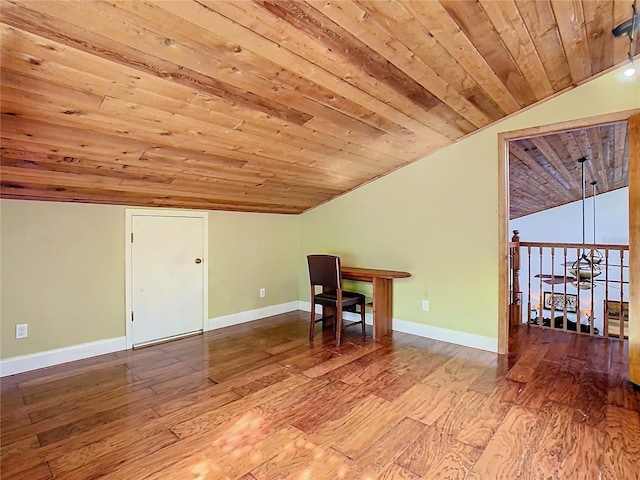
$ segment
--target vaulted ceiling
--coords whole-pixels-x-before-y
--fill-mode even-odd
[[[583,187],[581,159],[587,158],[584,162],[584,192],[586,197],[592,196],[594,191],[592,182],[596,182],[595,193],[600,194],[628,186],[628,153],[627,122],[619,122],[517,140],[509,142],[510,218],[516,218],[576,201],[582,198]]]
[[[626,60],[629,41],[612,38],[611,29],[631,16],[631,1],[603,0],[355,1],[90,1],[2,0],[1,7],[2,178],[1,196],[10,198],[268,212],[299,213],[416,160],[510,114],[582,82]],[[559,182],[539,158],[537,165],[520,170],[517,161],[510,164],[520,195],[512,195],[512,212],[522,212],[540,184]],[[583,137],[517,143],[520,163],[563,142],[572,154]],[[612,134],[600,131],[600,139]]]

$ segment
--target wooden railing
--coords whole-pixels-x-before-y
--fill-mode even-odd
[[[510,244],[510,324],[526,323],[535,326],[579,333],[624,339],[628,335],[629,265],[629,245],[533,242],[521,242],[518,231],[514,231],[514,235]]]

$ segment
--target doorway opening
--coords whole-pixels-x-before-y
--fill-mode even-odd
[[[499,134],[499,287],[499,302],[498,349],[499,353],[508,353],[510,306],[509,246],[511,235],[509,228],[510,210],[509,146],[510,142],[525,139],[537,138],[564,132],[611,124],[625,123],[632,118],[640,118],[638,109],[606,115],[597,117],[503,133]],[[629,260],[630,282],[640,265],[637,253],[631,251]],[[629,185],[629,207],[638,202],[640,188],[631,181]],[[640,135],[636,127],[630,126],[628,130],[630,149],[636,148],[634,138]],[[637,159],[633,158],[633,154],[629,154],[629,178],[633,176],[632,171],[636,167]],[[629,225],[629,243],[631,244],[635,235],[633,219],[631,214]],[[633,292],[631,292],[630,305],[634,303]],[[538,163],[538,167],[544,171],[544,167]]]

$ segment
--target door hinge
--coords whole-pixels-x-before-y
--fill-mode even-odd
[[[133,233],[131,233],[131,243],[133,243]]]
[[[134,313],[132,310],[131,315],[131,320],[133,323],[134,319]]]

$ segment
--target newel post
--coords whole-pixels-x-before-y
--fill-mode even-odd
[[[521,316],[521,295],[519,282],[520,262],[520,239],[518,230],[514,230],[510,245],[511,269],[511,281],[510,324],[513,325],[517,325],[522,321]]]

